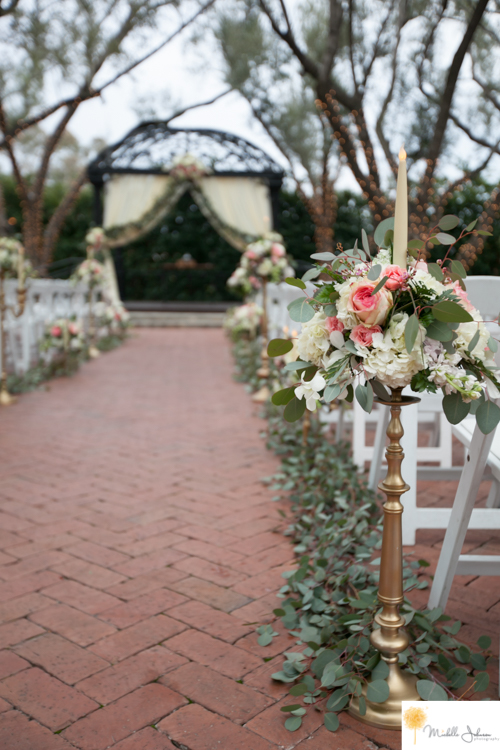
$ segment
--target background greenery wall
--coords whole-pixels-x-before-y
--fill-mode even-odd
[[[175,209],[162,224],[145,237],[114,253],[123,300],[180,301],[217,301],[235,299],[226,287],[226,281],[238,262],[239,252],[226,243],[212,228],[201,214],[189,194],[185,194]],[[93,193],[89,185],[82,190],[67,220],[57,244],[54,261],[50,269],[51,276],[67,278],[75,267],[85,256],[85,235],[92,222]],[[283,235],[289,252],[298,263],[300,272],[315,249],[313,240],[314,226],[303,204],[295,193],[282,192],[280,196],[280,231]],[[362,226],[369,234],[373,232],[370,212],[361,196],[345,191],[338,194],[338,213],[335,228],[335,243],[340,242],[346,248],[352,247],[356,238],[360,238]],[[486,196],[492,187],[481,183],[475,183],[454,194],[449,203],[447,212],[457,214],[467,223],[480,214]],[[487,239],[484,250],[471,270],[471,274],[500,275],[500,219],[493,224],[493,237]],[[12,178],[1,177],[5,195],[6,212],[14,232],[19,228],[21,220],[19,201]],[[44,212],[46,222],[60,201],[65,186],[55,182],[46,189],[44,197]],[[190,269],[180,269],[169,267],[188,253],[201,267]],[[435,251],[437,258],[442,249]]]

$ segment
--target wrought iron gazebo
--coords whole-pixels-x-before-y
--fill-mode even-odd
[[[242,177],[257,178],[268,186],[272,209],[273,225],[276,230],[278,223],[278,197],[284,175],[283,169],[265,152],[242,137],[216,130],[207,129],[173,128],[163,121],[151,121],[142,123],[127,134],[121,141],[102,150],[88,166],[89,178],[95,189],[94,218],[97,225],[101,225],[103,213],[102,191],[105,183],[111,176],[122,174],[153,175],[167,175],[176,158],[189,153],[204,163],[215,177]]]

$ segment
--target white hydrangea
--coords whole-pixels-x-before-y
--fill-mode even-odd
[[[326,327],[326,317],[322,311],[316,312],[311,320],[302,324],[302,330],[298,337],[297,348],[300,359],[319,365],[330,346],[329,333]]]
[[[335,289],[340,295],[336,302],[337,312],[337,316],[347,329],[353,329],[359,322],[354,314],[347,309],[348,300],[349,300],[351,285],[357,280],[352,278],[343,283],[335,285]]]
[[[429,273],[421,269],[416,269],[414,274],[409,284],[413,288],[418,285],[425,286],[426,288],[435,292],[436,297],[441,295],[446,291],[446,287]]]
[[[367,375],[375,377],[381,382],[392,388],[399,388],[408,385],[415,374],[426,366],[426,358],[422,349],[422,345],[425,333],[425,329],[421,325],[413,350],[409,355],[406,350],[404,335],[405,328],[409,317],[405,312],[394,315],[385,334],[377,333],[373,334],[373,348],[367,351],[363,364],[363,368]]]

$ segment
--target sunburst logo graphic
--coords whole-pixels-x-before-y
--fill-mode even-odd
[[[427,721],[427,712],[423,707],[417,706],[412,706],[405,710],[403,716],[404,724],[406,728],[414,731],[414,744],[416,744],[416,731],[422,729],[425,725]]]

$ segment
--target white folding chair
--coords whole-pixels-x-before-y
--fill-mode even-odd
[[[468,436],[468,445],[467,456],[455,497],[429,598],[429,608],[439,607],[445,608],[453,581],[454,575],[500,575],[500,556],[480,555],[462,555],[461,552],[467,530],[471,528],[500,528],[499,510],[495,508],[473,509],[480,483],[484,478],[485,467],[488,463],[496,476],[500,477],[500,431],[496,430],[488,435],[483,435],[477,426],[473,427],[469,422],[466,429],[462,429],[462,441]],[[474,523],[474,514],[481,514],[482,522],[480,526]]]

